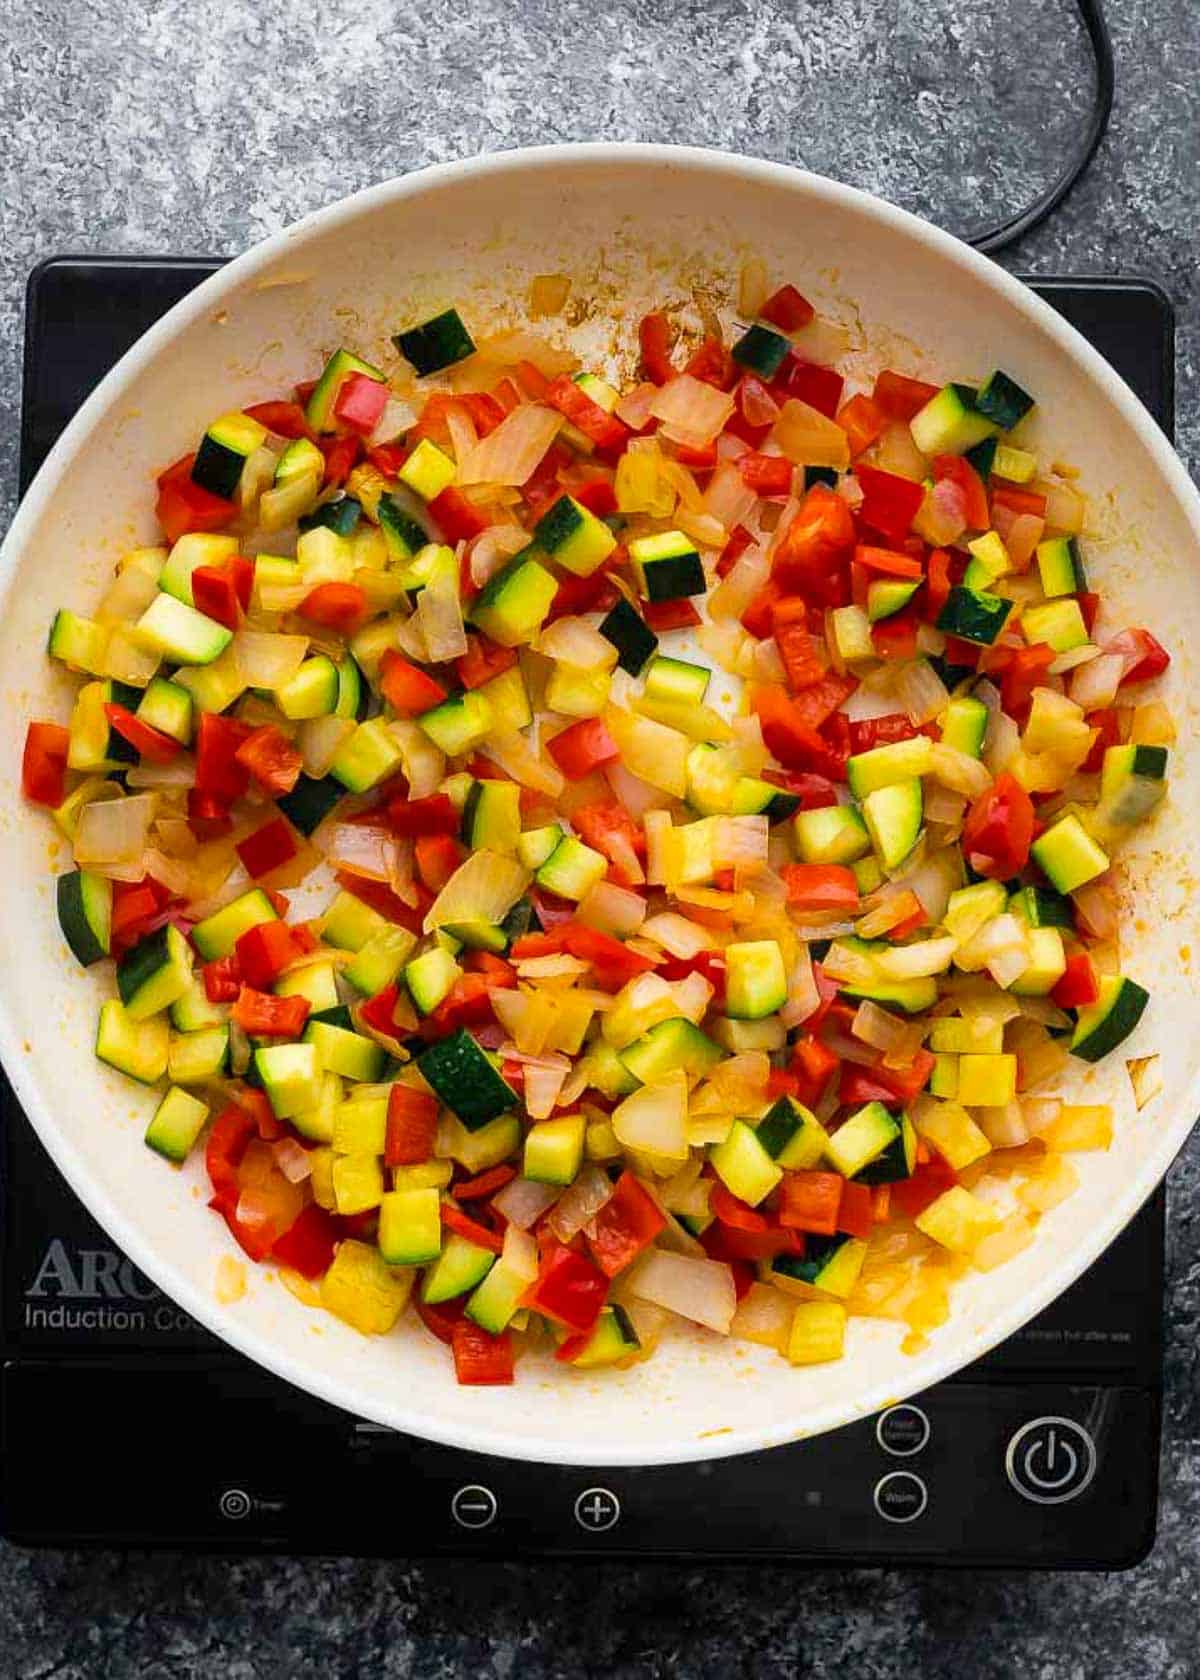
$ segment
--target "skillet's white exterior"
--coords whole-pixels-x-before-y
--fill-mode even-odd
[[[838,1426],[947,1376],[1009,1334],[1069,1284],[1123,1227],[1163,1175],[1200,1109],[1200,1037],[1195,1030],[1196,889],[1200,874],[1193,649],[1200,646],[1200,499],[1149,416],[1094,352],[1026,289],[952,238],[858,191],[771,164],[672,147],[592,145],[506,154],[428,170],[356,195],[265,242],[198,288],[133,349],[73,421],[23,503],[0,559],[0,659],[5,750],[0,768],[0,1057],[51,1156],[117,1244],[182,1306],[249,1357],[315,1394],[373,1421],[451,1444],[519,1458],[598,1465],[674,1462],[753,1450]],[[951,1319],[917,1356],[901,1353],[895,1327],[855,1320],[843,1363],[797,1371],[761,1349],[681,1333],[641,1368],[589,1378],[546,1363],[523,1365],[514,1390],[459,1390],[443,1350],[413,1327],[372,1342],[294,1300],[273,1276],[251,1267],[243,1300],[220,1306],[213,1291],[217,1259],[232,1246],[205,1204],[199,1164],[174,1174],[140,1145],[150,1096],[95,1062],[91,1045],[101,981],[75,967],[56,930],[51,875],[66,859],[19,797],[20,744],[27,716],[66,717],[69,687],[44,658],[45,629],[57,604],[88,608],[119,553],[151,535],[151,470],[188,449],[215,412],[273,395],[314,370],[337,341],[387,360],[389,332],[454,300],[475,328],[520,325],[530,276],[563,271],[596,312],[572,327],[573,342],[593,360],[634,342],[636,318],[652,303],[697,296],[728,309],[742,260],[753,253],[852,328],[851,372],[889,362],[926,377],[969,377],[1001,364],[1044,401],[1039,435],[1059,458],[1078,465],[1093,502],[1087,550],[1119,624],[1147,622],[1176,654],[1167,690],[1181,729],[1169,805],[1131,854],[1126,968],[1153,989],[1153,1004],[1127,1053],[1161,1052],[1165,1092],[1137,1116],[1121,1059],[1073,1074],[1073,1090],[1117,1107],[1117,1140],[1108,1155],[1078,1157],[1082,1189],[1043,1221],[1033,1248],[1006,1267],[958,1286]]]

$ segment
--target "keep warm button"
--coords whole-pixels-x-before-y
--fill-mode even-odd
[[[1025,1500],[1042,1505],[1055,1505],[1065,1503],[1079,1496],[1093,1480],[1096,1467],[1096,1452],[1091,1436],[1080,1424],[1069,1418],[1049,1416],[1036,1419],[1022,1426],[1009,1441],[1005,1463],[1007,1477],[1014,1488]]]

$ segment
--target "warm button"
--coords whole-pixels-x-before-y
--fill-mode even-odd
[[[1093,1439],[1080,1424],[1069,1418],[1050,1416],[1032,1420],[1017,1431],[1009,1443],[1004,1464],[1011,1486],[1027,1501],[1044,1505],[1055,1505],[1074,1499],[1086,1489],[1095,1475],[1096,1455]]]
[[[901,1524],[917,1520],[928,1506],[928,1490],[921,1477],[909,1471],[895,1471],[885,1476],[878,1482],[874,1491],[874,1504],[879,1515],[889,1522]]]

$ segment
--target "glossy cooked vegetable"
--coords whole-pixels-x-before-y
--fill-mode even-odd
[[[309,387],[212,419],[196,449],[158,476],[161,545],[127,554],[92,618],[58,612],[48,653],[81,677],[70,721],[30,723],[22,785],[70,840],[75,866],[56,883],[61,931],[79,963],[116,965],[95,1040],[101,1060],[159,1091],[145,1142],[174,1164],[202,1148],[213,1207],[249,1256],[296,1273],[326,1308],[365,1333],[387,1333],[408,1310],[449,1347],[460,1383],[506,1383],[531,1342],[584,1369],[643,1358],[674,1320],[771,1346],[798,1365],[838,1358],[855,1315],[899,1320],[914,1342],[944,1319],[954,1276],[1014,1255],[1074,1181],[1067,1151],[1108,1146],[1111,1111],[1068,1106],[1051,1093],[1071,1055],[1094,1062],[1134,1031],[1149,1000],[1119,960],[1115,854],[1165,797],[1173,724],[1142,688],[1169,660],[1148,629],[1112,630],[1087,568],[1084,497],[1020,440],[1033,398],[1000,369],[977,387],[881,370],[868,392],[808,352],[822,324],[795,286],[748,298],[728,343],[657,313],[643,319],[619,384],[530,332],[479,339],[454,309],[401,328],[380,365],[340,348]],[[301,916],[287,891],[334,877],[323,913]],[[561,307],[570,286],[539,279],[539,315]]]

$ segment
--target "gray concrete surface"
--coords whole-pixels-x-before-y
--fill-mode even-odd
[[[34,262],[56,251],[233,252],[346,191],[429,162],[537,142],[608,137],[704,143],[799,163],[870,189],[958,230],[1001,213],[1047,176],[1075,134],[1087,104],[1084,49],[1070,0],[1027,0],[1017,13],[976,0],[641,0],[545,0],[311,5],[129,0],[0,0],[0,521],[14,506],[23,278]],[[0,1546],[0,1680],[306,1680],[310,1677],[575,1676],[808,1676],[871,1680],[894,1675],[1183,1680],[1198,1673],[1194,1606],[1200,1550],[1200,1408],[1196,1386],[1200,1150],[1193,1144],[1172,1173],[1164,1484],[1158,1546],[1139,1570],[1109,1577],[648,1567],[607,1569],[277,1560],[234,1562],[126,1554],[22,1553]],[[1154,275],[1180,311],[1179,439],[1193,469],[1200,451],[1200,398],[1196,392],[1200,32],[1194,0],[1108,0],[1120,76],[1115,121],[1097,166],[1062,214],[1004,260],[1026,272]]]

